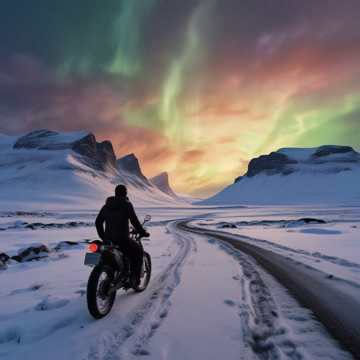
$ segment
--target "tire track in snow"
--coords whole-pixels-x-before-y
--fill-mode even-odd
[[[220,250],[225,252],[236,260],[240,266],[238,274],[232,278],[238,282],[241,289],[241,296],[239,301],[226,301],[229,306],[237,306],[238,314],[244,334],[243,336],[244,343],[256,358],[263,360],[291,359],[296,360],[304,359],[302,352],[297,349],[297,345],[291,339],[286,328],[279,318],[279,310],[277,305],[272,296],[271,291],[263,279],[259,271],[258,266],[249,256],[238,251],[229,245],[211,237],[208,242],[217,246]]]
[[[162,322],[166,317],[171,306],[171,295],[181,280],[181,270],[186,258],[191,251],[197,251],[194,247],[192,237],[184,234],[176,229],[176,222],[168,224],[167,228],[174,237],[179,246],[178,252],[170,263],[156,278],[151,281],[154,283],[147,291],[151,290],[149,295],[144,302],[128,315],[125,322],[118,328],[111,329],[111,333],[107,333],[100,337],[97,342],[90,350],[86,359],[91,360],[114,360],[127,359],[137,356],[150,354],[145,348],[149,340],[160,326]]]
[[[252,258],[270,274],[289,290],[292,295],[304,306],[312,311],[315,315],[335,339],[339,340],[345,349],[353,354],[355,358],[359,358],[360,350],[359,340],[360,338],[360,325],[359,318],[354,315],[359,307],[357,299],[333,287],[331,283],[324,282],[324,274],[319,271],[291,262],[289,259],[258,246],[241,241],[241,236],[236,236],[212,230],[206,230],[192,226],[188,227],[186,222],[180,222],[179,228],[185,231],[207,236],[219,240],[225,248],[233,249],[241,257],[248,257]],[[329,301],[324,301],[323,294],[327,294],[327,299],[332,299]],[[273,359],[265,355],[259,358]],[[259,300],[260,306],[265,298]],[[247,290],[251,294],[251,288]],[[291,344],[290,348],[294,348]]]

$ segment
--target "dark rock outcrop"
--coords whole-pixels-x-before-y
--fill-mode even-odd
[[[132,174],[140,178],[146,179],[146,178],[142,172],[140,166],[139,162],[136,156],[132,153],[120,158],[116,161],[117,165],[117,167],[120,171],[124,171]]]
[[[308,171],[328,173],[338,173],[344,171],[350,171],[351,169],[347,164],[356,163],[360,163],[360,155],[351,146],[326,145],[311,149],[293,148],[281,149],[275,152],[252,159],[249,163],[247,171],[245,175],[237,177],[234,181],[236,184],[244,178],[250,178],[259,174],[274,175],[288,175],[298,171]],[[306,150],[308,154],[299,157],[296,152]],[[321,168],[320,164],[328,164],[326,168]],[[338,155],[332,157],[330,155]]]
[[[296,164],[297,161],[290,158],[284,154],[277,152],[272,152],[268,155],[263,155],[257,158],[251,160],[248,166],[248,170],[245,176],[252,177],[262,172],[266,172],[267,175],[277,174],[281,173],[285,175],[290,174],[291,170],[287,166],[292,164]],[[239,181],[239,178],[236,180]]]
[[[16,149],[25,148],[29,149],[52,150],[57,150],[66,149],[70,148],[71,143],[68,142],[64,139],[59,140],[59,133],[49,130],[44,129],[33,131],[19,138],[16,142],[13,147]]]
[[[12,259],[18,262],[25,262],[34,260],[42,258],[48,256],[49,250],[45,245],[41,244],[36,246],[31,246],[21,251],[16,255],[11,257],[13,258]]]
[[[132,153],[120,158],[116,162],[116,167],[121,175],[125,175],[127,183],[139,188],[143,189],[147,188],[152,187],[152,185],[145,175],[142,172],[139,161],[135,155]]]
[[[173,197],[175,197],[177,196],[173,190],[172,189],[169,182],[169,176],[167,172],[163,172],[149,180],[159,189],[163,192]]]
[[[7,268],[7,263],[10,258],[7,254],[3,253],[0,253],[0,270],[3,270]]]
[[[81,160],[95,169],[104,171],[109,166],[116,167],[116,157],[112,145],[110,141],[97,142],[95,137],[92,133],[84,134],[80,133],[78,138],[53,131],[45,130],[38,130],[29,133],[19,138],[14,145],[14,149],[20,149],[22,148],[44,150],[64,150],[68,149],[72,150],[78,154],[84,156]]]
[[[242,180],[243,178],[243,176],[237,176],[239,177],[235,178],[234,183],[236,183]]]
[[[358,155],[357,154],[352,147],[348,146],[330,145],[323,145],[325,146],[320,146],[314,153],[311,157],[322,157],[331,155],[336,154],[341,154],[350,153],[354,155]]]
[[[82,245],[78,242],[74,241],[62,241],[56,245],[54,249],[55,251],[66,250],[73,247],[78,247]]]
[[[116,167],[116,157],[114,152],[113,147],[110,141],[105,141],[98,143],[94,135],[90,133],[88,135],[72,144],[71,149],[76,152],[92,160],[92,165],[94,165],[101,170],[105,170],[106,165],[111,165],[112,167]]]

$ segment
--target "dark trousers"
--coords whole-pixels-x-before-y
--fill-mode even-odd
[[[139,244],[134,241],[130,241],[126,242],[121,245],[121,250],[128,259],[129,259],[130,263],[131,273],[138,279],[140,279],[141,272],[143,259],[143,252],[142,248]]]

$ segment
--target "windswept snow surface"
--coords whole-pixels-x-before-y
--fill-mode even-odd
[[[250,257],[225,245],[210,237],[187,233],[177,227],[177,221],[188,219],[198,226],[217,228],[217,223],[234,223],[239,221],[268,220],[293,220],[310,216],[327,220],[329,224],[310,224],[291,227],[299,237],[277,244],[273,231],[286,232],[286,228],[281,228],[277,225],[243,225],[242,230],[262,227],[260,246],[271,246],[284,252],[294,254],[298,260],[306,263],[311,242],[313,252],[321,252],[321,256],[314,256],[322,263],[349,269],[346,262],[334,261],[325,248],[341,249],[346,239],[323,233],[334,228],[345,233],[348,225],[358,234],[358,228],[352,228],[360,221],[359,210],[354,208],[315,209],[297,208],[165,208],[139,208],[140,218],[149,212],[153,217],[149,227],[152,240],[144,242],[145,249],[151,254],[153,262],[152,279],[147,290],[139,294],[119,292],[113,309],[109,316],[99,321],[93,320],[87,312],[85,291],[90,269],[82,265],[86,249],[85,240],[97,238],[93,224],[96,213],[83,210],[71,211],[13,212],[3,208],[0,215],[0,251],[12,256],[31,245],[45,245],[50,251],[36,261],[20,263],[10,261],[6,269],[0,271],[0,359],[136,359],[144,356],[148,359],[194,360],[233,359],[352,359],[351,355],[340,347],[319,322],[315,320],[311,311],[300,306],[276,280],[268,274]],[[341,255],[341,259],[360,265],[359,253],[359,242],[351,241]],[[323,229],[323,231],[303,232],[300,229]],[[33,229],[23,224],[39,224]],[[327,248],[323,244],[323,237],[327,237]],[[222,228],[223,232],[237,229]],[[69,245],[63,241],[77,242]],[[290,241],[297,244],[291,248]]]

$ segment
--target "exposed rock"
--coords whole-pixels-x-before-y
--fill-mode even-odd
[[[169,177],[167,172],[163,172],[149,180],[159,189],[163,192],[173,197],[178,197],[172,189],[169,182]]]
[[[59,132],[51,131],[44,129],[39,130],[33,131],[19,138],[14,145],[14,149],[26,148],[30,149],[35,148],[43,150],[54,150],[65,149],[69,148],[71,143],[67,142],[64,138],[60,142],[59,136]]]
[[[296,221],[298,222],[302,222],[306,224],[315,224],[313,223],[321,224],[325,224],[326,222],[326,221],[322,219],[312,218],[300,218],[300,219]]]
[[[79,227],[84,227],[93,226],[94,224],[90,222],[85,222],[79,221],[81,222],[70,221],[72,222],[60,223],[45,223],[47,224],[41,223],[30,223],[25,226],[25,228],[28,228],[33,230],[40,229],[53,229],[55,228],[59,229]]]
[[[287,156],[283,154],[276,152],[272,152],[268,155],[263,155],[257,158],[251,160],[248,166],[248,170],[245,176],[252,177],[256,175],[261,172],[265,171],[268,175],[280,173],[289,174],[292,172],[288,169],[285,169],[287,165],[292,164],[296,164],[298,161],[291,159]]]
[[[242,176],[236,177],[233,184],[229,185],[210,198],[196,203],[203,205],[218,205],[223,204],[230,205],[253,204],[308,204],[323,203],[327,204],[334,203],[357,203],[360,198],[359,182],[360,176],[360,154],[349,146],[325,145],[320,147],[310,148],[281,148],[275,152],[252,159],[249,163],[247,172]]]
[[[298,148],[291,148],[281,149],[275,152],[252,159],[249,163],[248,170],[245,175],[235,178],[234,183],[237,183],[245,177],[252,177],[262,173],[269,175],[281,174],[282,175],[289,175],[296,171],[301,171],[300,164],[310,165],[311,164],[315,165],[327,163],[333,164],[322,172],[327,173],[338,173],[344,171],[351,171],[350,167],[343,164],[360,162],[360,156],[351,146],[325,145],[314,149]],[[298,150],[308,154],[299,158],[297,154]],[[330,155],[340,155],[336,157],[326,158]],[[315,167],[311,170],[317,171]]]
[[[53,216],[57,214],[53,212],[35,212],[17,211],[6,211],[4,212],[0,212],[0,218],[9,217],[15,217],[19,216],[30,217],[42,217]]]
[[[7,268],[7,263],[10,258],[7,254],[3,253],[0,253],[0,270],[3,270]]]
[[[49,250],[45,245],[41,244],[35,246],[31,246],[21,251],[16,255],[12,257],[12,259],[18,262],[25,262],[34,260],[42,258],[48,256]]]
[[[217,227],[220,228],[237,228],[236,224],[232,223],[225,222],[221,222],[217,224]]]
[[[153,187],[151,183],[143,173],[142,173],[139,161],[135,155],[132,153],[121,158],[116,161],[117,168],[122,175],[127,175],[127,179],[128,183],[139,188]]]
[[[23,148],[45,150],[63,150],[70,149],[84,157],[83,161],[95,168],[101,170],[105,170],[107,166],[116,167],[116,157],[111,142],[105,141],[98,143],[95,137],[92,133],[87,133],[83,132],[77,133],[59,133],[54,131],[44,130],[38,130],[29,133],[19,138],[14,145],[14,149],[19,149]]]
[[[92,160],[92,165],[101,170],[105,170],[106,166],[110,164],[112,167],[116,167],[116,157],[114,152],[113,147],[110,141],[104,141],[100,143],[96,142],[96,139],[94,135],[90,133],[85,137],[77,141],[72,144],[71,149],[80,154]]]
[[[116,161],[118,169],[121,171],[125,171],[137,176],[141,178],[146,178],[143,174],[141,170],[139,162],[136,156],[132,153],[120,158]]]
[[[354,155],[358,155],[357,154],[352,147],[348,146],[330,145],[323,145],[325,146],[320,146],[314,153],[312,156],[315,157],[321,157],[330,155],[335,154],[339,154],[350,153]]]
[[[56,245],[54,249],[54,250],[59,251],[59,250],[68,249],[74,247],[76,247],[80,245],[79,242],[73,241],[62,241]]]

